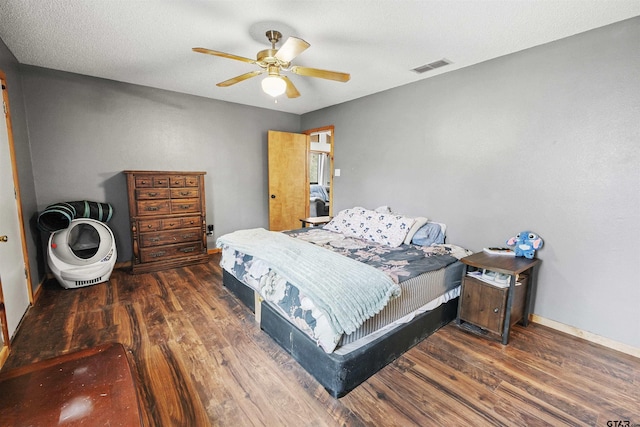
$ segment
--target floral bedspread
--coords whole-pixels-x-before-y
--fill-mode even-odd
[[[263,299],[272,303],[295,325],[309,336],[328,353],[334,350],[341,339],[340,335],[334,333],[328,318],[314,303],[310,298],[300,292],[298,288],[274,272],[265,261],[239,252],[228,246],[222,246],[221,266],[241,281],[260,293]],[[464,249],[454,245],[439,245],[427,247],[404,245],[394,248],[350,237],[319,228],[307,228],[283,232],[291,236],[308,241],[380,269],[387,273],[396,283],[402,282],[425,272],[442,268],[471,253]]]
[[[286,231],[284,233],[296,238],[302,239],[374,267],[378,268],[388,274],[397,284],[423,273],[440,269],[472,253],[458,246],[445,244],[432,246],[403,245],[396,247],[391,247],[373,242],[352,237],[319,228],[304,228],[296,230]]]

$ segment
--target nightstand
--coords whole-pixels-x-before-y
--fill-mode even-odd
[[[458,311],[456,322],[459,327],[476,334],[497,339],[507,345],[511,326],[519,321],[526,327],[529,321],[531,294],[536,285],[538,267],[541,261],[537,259],[530,259],[505,255],[497,255],[479,252],[460,260],[464,265]],[[489,283],[468,274],[472,270],[468,267],[474,267],[480,271],[485,269],[511,276],[510,282],[503,287]]]
[[[300,219],[303,228],[307,227],[307,225],[315,226],[322,225],[326,224],[330,222],[332,218],[331,216],[321,216],[319,217],[310,217],[302,219]]]

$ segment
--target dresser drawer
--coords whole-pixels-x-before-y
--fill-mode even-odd
[[[190,216],[186,217],[171,217],[160,219],[150,219],[140,220],[138,230],[142,233],[165,230],[199,227],[201,226],[202,220],[200,216]]]
[[[140,232],[158,231],[162,229],[162,221],[158,219],[152,219],[148,220],[141,220],[139,223],[139,228],[138,228]]]
[[[171,211],[170,204],[169,200],[165,199],[163,200],[158,200],[138,201],[136,202],[138,214],[141,216],[150,215],[169,214]]]
[[[163,245],[180,243],[198,241],[202,238],[202,232],[200,228],[188,228],[184,229],[165,231],[145,233],[141,233],[141,248]]]
[[[201,217],[199,216],[188,216],[190,217],[185,217],[181,218],[181,223],[182,227],[188,228],[189,227],[199,227],[202,225],[203,221]]]
[[[193,199],[179,199],[171,200],[171,213],[176,214],[183,213],[200,212],[200,199],[195,198]]]
[[[168,188],[143,188],[139,189],[136,189],[136,196],[137,200],[165,199],[170,198],[170,192]]]
[[[198,176],[184,175],[178,175],[171,177],[170,182],[170,187],[198,187],[199,183]]]
[[[201,241],[195,242],[175,245],[154,247],[150,248],[140,248],[141,260],[143,263],[148,262],[161,261],[161,260],[184,257],[192,255],[200,255],[203,251],[203,246]]]
[[[185,187],[181,188],[172,188],[170,192],[171,199],[190,198],[195,198],[199,197],[199,190],[196,186],[195,188],[191,187]]]
[[[143,176],[135,176],[135,188],[163,188],[169,186],[169,177],[162,175],[157,176],[155,175],[147,175]]]

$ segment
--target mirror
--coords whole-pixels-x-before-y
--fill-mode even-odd
[[[333,128],[328,128],[318,129],[310,132],[309,171],[310,196],[309,215],[311,217],[331,216],[331,212],[333,165]]]

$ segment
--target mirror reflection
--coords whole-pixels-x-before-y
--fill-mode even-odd
[[[309,215],[311,217],[330,216],[330,197],[332,173],[331,154],[331,131],[324,131],[317,133],[311,133],[311,141],[309,161],[310,204]]]

